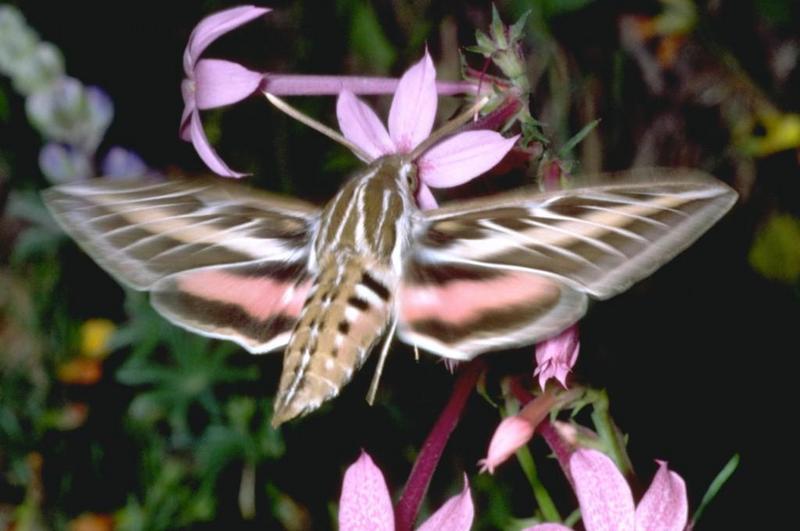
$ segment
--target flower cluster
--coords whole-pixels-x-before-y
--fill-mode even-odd
[[[113,118],[113,105],[108,95],[97,87],[85,86],[78,80],[66,75],[63,56],[52,43],[41,41],[35,31],[28,26],[20,12],[12,6],[4,5],[0,7],[0,73],[10,77],[16,90],[26,97],[26,110],[29,119],[47,141],[40,152],[39,162],[42,172],[52,182],[57,183],[86,178],[95,175],[95,154]],[[137,155],[121,147],[111,147],[101,164],[102,175],[114,177],[140,176],[147,173],[147,167]]]

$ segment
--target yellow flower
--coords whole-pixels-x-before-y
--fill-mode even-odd
[[[80,332],[80,352],[82,356],[93,358],[101,359],[107,356],[110,351],[109,346],[110,340],[116,328],[112,321],[105,319],[96,318],[85,321],[81,327]]]
[[[759,115],[755,123],[751,124],[749,131],[749,136],[745,137],[741,143],[741,147],[746,153],[758,157],[767,156],[781,151],[800,148],[800,114],[785,114],[772,112]],[[756,134],[756,128],[763,130]]]

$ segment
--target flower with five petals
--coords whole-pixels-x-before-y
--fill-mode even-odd
[[[409,154],[431,134],[438,103],[436,84],[436,72],[427,50],[423,58],[404,73],[396,89],[388,117],[388,130],[371,108],[349,91],[344,89],[340,94],[337,103],[337,115],[341,131],[347,139],[361,149],[368,158],[367,163],[387,154]],[[506,138],[492,130],[474,130],[455,134],[437,143],[419,156],[416,161],[419,171],[420,185],[417,195],[417,201],[422,208],[434,208],[437,204],[429,188],[453,187],[464,183],[492,168],[505,156],[515,143],[518,137]]]

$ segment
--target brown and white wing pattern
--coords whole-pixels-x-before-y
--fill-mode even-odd
[[[517,192],[428,211],[419,223],[414,255],[407,261],[398,306],[398,335],[404,340],[444,356],[467,360],[482,352],[531,343],[551,336],[578,319],[585,312],[588,296],[600,299],[611,297],[645,277],[686,248],[718,220],[736,202],[736,193],[724,184],[704,174],[688,170],[646,170],[626,173],[617,183],[546,193]]]
[[[44,192],[45,202],[59,223],[95,261],[124,284],[138,290],[151,291],[155,308],[172,322],[201,334],[234,340],[253,352],[263,352],[284,346],[310,286],[308,267],[311,237],[318,221],[318,209],[305,203],[213,179],[173,179],[162,181],[126,181],[94,180],[60,186]]]

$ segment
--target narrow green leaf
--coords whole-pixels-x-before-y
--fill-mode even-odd
[[[498,49],[505,49],[508,47],[508,43],[505,32],[505,26],[503,23],[495,4],[493,2],[492,7],[492,21],[490,27],[491,36],[495,44]]]
[[[350,36],[353,49],[364,61],[380,73],[385,73],[389,71],[396,58],[396,51],[384,33],[377,15],[370,3],[358,2],[353,8]]]
[[[740,462],[740,458],[738,454],[734,455],[717,475],[711,483],[702,500],[699,506],[692,517],[692,527],[695,527],[698,520],[699,520],[706,508],[716,496],[724,485],[734,473]]]
[[[601,121],[598,119],[591,122],[585,126],[571,138],[559,149],[558,154],[559,158],[563,158],[569,154],[575,146],[581,142]]]

